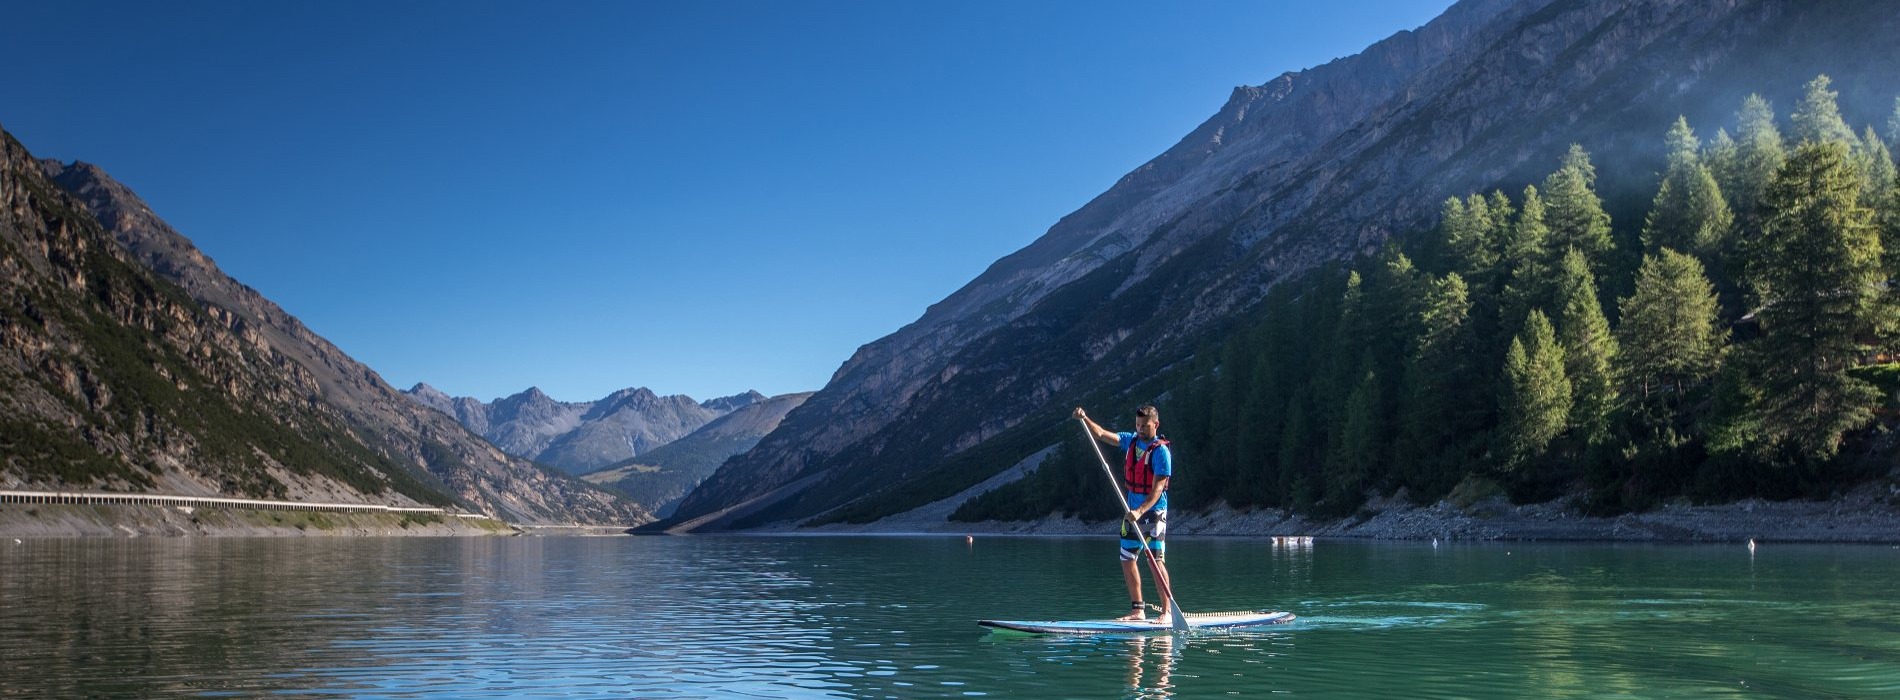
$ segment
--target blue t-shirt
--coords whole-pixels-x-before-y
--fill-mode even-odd
[[[1163,445],[1155,449],[1150,458],[1150,463],[1156,481],[1171,476],[1171,454],[1168,446]],[[1120,439],[1120,452],[1124,459],[1124,465],[1131,441],[1135,442],[1139,449],[1146,450],[1150,442],[1143,440],[1139,440],[1134,433],[1123,432],[1118,434]],[[1137,508],[1146,502],[1148,496],[1144,494],[1137,494],[1131,491],[1125,491],[1128,502],[1127,507],[1131,510]],[[1165,489],[1152,510],[1166,510],[1168,506],[1167,493]]]

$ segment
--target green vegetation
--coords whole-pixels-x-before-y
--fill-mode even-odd
[[[170,454],[225,493],[266,498],[283,498],[288,488],[269,473],[276,466],[296,474],[322,474],[370,495],[392,489],[434,506],[451,502],[409,469],[391,459],[373,435],[360,435],[332,409],[314,401],[269,368],[275,360],[225,333],[225,325],[181,289],[122,256],[123,249],[27,160],[7,163],[6,181],[24,184],[39,222],[26,222],[27,235],[36,235],[52,274],[15,276],[0,286],[20,303],[0,316],[0,330],[32,339],[15,347],[36,347],[29,376],[0,375],[9,395],[43,394],[64,405],[65,417],[50,421],[26,406],[4,406],[12,415],[0,414],[0,449],[8,467],[29,478],[83,487],[100,483],[150,489],[159,465],[153,455]],[[20,254],[9,241],[0,256],[12,261]]]
[[[1741,104],[1734,138],[1724,129],[1704,145],[1681,118],[1662,135],[1669,162],[1642,221],[1613,222],[1597,193],[1596,170],[1582,147],[1572,147],[1554,172],[1515,201],[1500,191],[1446,200],[1438,226],[1343,268],[1325,267],[1277,284],[1233,332],[1162,375],[1153,394],[1123,391],[1117,397],[1163,395],[1164,426],[1190,476],[1175,484],[1176,505],[1288,508],[1322,516],[1350,516],[1369,494],[1402,492],[1419,503],[1452,496],[1462,507],[1497,493],[1522,501],[1576,493],[1590,512],[1619,513],[1676,498],[1702,500],[1827,494],[1891,463],[1873,434],[1890,428],[1900,404],[1900,365],[1890,361],[1900,336],[1900,248],[1900,185],[1889,147],[1870,129],[1860,137],[1843,121],[1825,75],[1812,82],[1794,115],[1788,144],[1768,102],[1752,95]],[[1053,512],[1112,516],[1093,455],[1069,445],[1082,439],[1041,425],[1015,432],[1059,441],[1063,447],[1033,475],[968,502],[953,519],[1034,518]],[[1887,135],[1900,138],[1899,100]]]

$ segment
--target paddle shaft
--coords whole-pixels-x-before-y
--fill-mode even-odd
[[[1166,601],[1170,615],[1172,627],[1178,631],[1185,631],[1187,627],[1184,614],[1175,603],[1165,569],[1161,566],[1149,546],[1147,539],[1141,530],[1138,522],[1130,522],[1131,528],[1136,534],[1142,550],[1155,577],[1158,591]],[[1116,498],[1125,513],[1132,512],[1127,506],[1121,487],[1097,442],[1094,432],[1090,427],[1085,418],[1078,417],[1087,439],[1098,458],[1098,462],[1103,469]]]

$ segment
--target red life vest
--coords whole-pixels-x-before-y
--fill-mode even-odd
[[[1131,438],[1125,458],[1124,475],[1129,492],[1146,496],[1152,491],[1156,479],[1153,471],[1152,456],[1155,450],[1168,444],[1165,438],[1158,436],[1150,442],[1145,450],[1136,448],[1139,438]]]

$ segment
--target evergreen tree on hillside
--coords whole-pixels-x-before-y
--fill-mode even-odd
[[[1675,407],[1689,389],[1714,376],[1727,334],[1719,325],[1717,297],[1701,263],[1693,257],[1664,247],[1656,255],[1646,255],[1639,269],[1633,294],[1619,301],[1621,323],[1617,332],[1620,343],[1623,386],[1639,401],[1649,403],[1656,399]]]
[[[1854,133],[1844,121],[1839,111],[1837,101],[1838,93],[1829,89],[1832,80],[1824,74],[1818,76],[1805,85],[1803,97],[1791,117],[1797,142],[1832,142],[1852,145],[1858,142]]]
[[[1368,280],[1364,306],[1366,310],[1364,332],[1356,341],[1372,351],[1375,364],[1382,367],[1396,367],[1402,364],[1406,348],[1417,332],[1418,308],[1428,286],[1425,273],[1418,270],[1407,256],[1395,248],[1388,249]],[[1389,372],[1381,378],[1389,396],[1396,395],[1397,372]]]
[[[1758,95],[1752,94],[1745,99],[1737,115],[1738,127],[1736,151],[1729,181],[1717,179],[1722,191],[1729,197],[1731,206],[1745,233],[1753,232],[1756,206],[1767,186],[1786,159],[1782,136],[1776,124],[1772,105]]]
[[[1500,399],[1499,443],[1503,467],[1508,471],[1519,471],[1544,452],[1549,443],[1565,430],[1572,401],[1571,385],[1564,373],[1563,349],[1557,344],[1551,324],[1541,311],[1532,310],[1527,317],[1523,333],[1513,339],[1506,355]]]
[[[1569,412],[1569,427],[1587,444],[1600,444],[1608,435],[1611,415],[1617,396],[1611,367],[1618,349],[1602,310],[1593,276],[1582,254],[1573,249],[1567,252],[1561,266],[1556,302],[1560,312],[1556,325],[1558,344],[1563,349],[1564,373],[1571,383],[1573,402]]]
[[[1308,392],[1302,390],[1294,392],[1289,401],[1283,434],[1280,440],[1277,459],[1284,484],[1281,490],[1289,495],[1287,504],[1302,512],[1310,512],[1323,495],[1324,486],[1321,471],[1324,441]]]
[[[1713,174],[1700,160],[1697,153],[1697,142],[1685,119],[1679,117],[1667,138],[1669,157],[1668,167],[1641,234],[1645,251],[1652,251],[1664,246],[1692,252],[1705,260],[1718,260],[1723,239],[1733,223],[1733,216]]]
[[[1324,499],[1334,513],[1350,512],[1363,502],[1363,493],[1376,469],[1385,463],[1388,430],[1382,407],[1380,382],[1374,370],[1368,369],[1350,392],[1346,401],[1338,440],[1329,455]]]
[[[1441,207],[1441,229],[1445,249],[1450,253],[1449,269],[1474,278],[1488,277],[1497,263],[1495,252],[1496,244],[1491,239],[1490,220],[1487,201],[1473,194],[1470,204],[1456,197],[1448,198]]]
[[[1510,231],[1510,237],[1505,246],[1505,260],[1500,264],[1508,271],[1502,280],[1498,311],[1503,336],[1514,336],[1531,308],[1543,306],[1550,286],[1550,266],[1546,259],[1546,249],[1549,245],[1550,232],[1546,222],[1546,210],[1541,196],[1535,186],[1527,186],[1524,193],[1523,204]]]
[[[1486,198],[1488,215],[1487,226],[1489,238],[1493,245],[1493,257],[1502,259],[1504,248],[1511,235],[1511,230],[1516,212],[1508,196],[1500,190],[1493,190]],[[1472,282],[1467,279],[1467,285]]]
[[[1611,232],[1611,221],[1595,191],[1596,173],[1588,154],[1581,146],[1573,144],[1567,153],[1560,168],[1547,177],[1540,191],[1544,198],[1545,212],[1544,218],[1548,231],[1545,262],[1554,267],[1568,250],[1573,248],[1583,253],[1598,277],[1603,274],[1607,253],[1614,248]]]
[[[1810,141],[1798,148],[1764,194],[1761,238],[1752,246],[1747,279],[1763,304],[1758,314],[1764,335],[1748,345],[1752,363],[1762,382],[1762,397],[1756,409],[1769,442],[1792,444],[1811,456],[1826,457],[1837,452],[1843,433],[1867,424],[1881,395],[1870,385],[1847,372],[1868,349],[1863,341],[1885,325],[1886,309],[1878,288],[1882,248],[1873,221],[1873,213],[1860,204],[1861,180],[1843,143]]]
[[[1400,432],[1394,464],[1400,480],[1420,498],[1435,499],[1457,482],[1474,457],[1469,445],[1482,432],[1488,407],[1483,404],[1482,381],[1473,373],[1475,348],[1468,287],[1458,274],[1451,273],[1433,282],[1421,307],[1420,332],[1408,354],[1406,380],[1400,410]]]
[[[1871,126],[1866,129],[1856,153],[1866,187],[1863,191],[1863,205],[1878,210],[1893,192],[1896,173],[1896,168],[1890,151]]]
[[[1888,321],[1900,323],[1900,290],[1900,172],[1888,180],[1885,195],[1877,198],[1874,210],[1879,239],[1882,245],[1881,274],[1888,282],[1883,299],[1888,308]],[[1900,329],[1885,338],[1887,348],[1891,351],[1900,339]]]
[[[1534,185],[1527,185],[1523,194],[1522,206],[1508,230],[1508,236],[1503,249],[1502,262],[1513,278],[1524,276],[1525,271],[1537,262],[1546,246],[1549,236],[1545,208],[1540,194]]]
[[[1702,162],[1716,179],[1718,184],[1724,188],[1733,186],[1738,162],[1738,145],[1725,129],[1719,129],[1704,147],[1701,157]]]
[[[1680,115],[1665,134],[1666,172],[1688,165],[1699,163],[1701,143],[1688,123],[1685,116]]]

